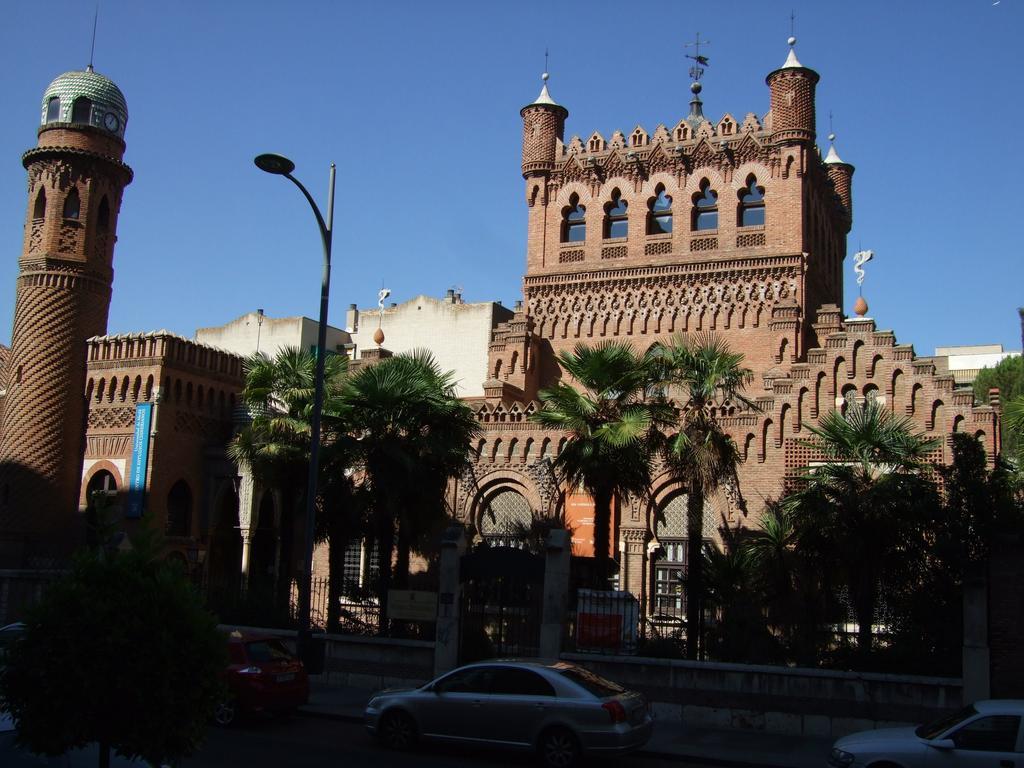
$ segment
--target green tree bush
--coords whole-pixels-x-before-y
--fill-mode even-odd
[[[51,585],[40,602],[29,614],[25,636],[11,649],[6,668],[0,674],[0,692],[16,724],[18,743],[38,754],[58,755],[94,742],[99,743],[99,766],[108,766],[111,750],[127,758],[140,758],[157,765],[190,755],[200,745],[208,722],[222,693],[222,676],[226,663],[226,641],[178,565],[154,558],[151,546],[127,551],[99,551],[78,555],[69,574]]]
[[[1024,354],[1004,359],[994,367],[981,369],[975,379],[973,387],[976,403],[987,404],[989,400],[989,390],[994,387],[1000,389],[1000,399],[1005,410],[1006,406],[1015,400],[1024,399]],[[1004,418],[1001,428],[1002,450],[1006,456],[1016,456],[1020,450],[1024,450],[1024,444],[1020,443],[1020,430],[1013,429],[1010,422]]]

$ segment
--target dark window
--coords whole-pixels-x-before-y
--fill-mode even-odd
[[[764,225],[765,221],[764,191],[763,187],[759,187],[755,176],[751,174],[747,180],[747,186],[740,193],[740,226],[759,226]]]
[[[101,200],[98,210],[97,217],[97,223],[98,229],[106,231],[109,227],[110,210],[108,199],[105,195]]]
[[[1016,748],[1017,736],[1021,717],[1013,715],[1001,715],[978,718],[950,735],[958,749],[973,751],[1002,752],[1014,752]]]
[[[569,206],[563,210],[563,242],[581,242],[585,240],[586,234],[586,225],[585,221],[586,207],[580,204],[578,195],[574,194],[570,197]]]
[[[33,210],[33,219],[42,219],[45,217],[46,203],[45,189],[40,188],[39,192],[36,199]]]
[[[559,673],[576,683],[592,694],[600,698],[615,696],[626,691],[617,684],[601,677],[581,667],[568,665],[558,668]]]
[[[554,688],[548,681],[535,672],[526,669],[508,668],[499,668],[495,670],[491,688],[491,694],[530,696],[555,696]]]
[[[658,234],[671,233],[673,224],[672,205],[672,198],[666,194],[664,187],[659,185],[656,196],[650,203],[650,212],[648,234]]]
[[[188,485],[184,480],[179,480],[173,486],[167,497],[167,508],[166,531],[167,535],[185,537],[191,533],[192,495]]]
[[[77,220],[80,215],[80,197],[77,188],[72,188],[65,199],[63,210],[63,218]]]
[[[85,97],[79,97],[73,102],[71,123],[90,125],[91,121],[92,104],[91,100]]]
[[[87,488],[87,501],[90,507],[94,506],[97,496],[109,499],[117,495],[117,488],[116,481],[111,472],[104,470],[100,470],[90,479]]]
[[[617,189],[613,191],[611,200],[605,207],[606,214],[605,223],[605,238],[625,238],[628,234],[628,222],[627,213],[628,203],[621,199],[621,192]]]
[[[484,694],[489,693],[494,671],[494,667],[475,667],[457,671],[444,678],[433,687],[436,693],[479,693]]]
[[[705,178],[700,185],[700,192],[694,196],[694,216],[693,229],[698,231],[705,230],[715,230],[718,226],[717,192],[711,189],[709,181]]]
[[[60,111],[61,103],[59,97],[54,96],[49,99],[47,106],[46,123],[57,122],[60,118]]]

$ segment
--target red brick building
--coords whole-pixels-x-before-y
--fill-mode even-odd
[[[722,402],[720,421],[741,449],[740,487],[752,517],[745,519],[731,495],[722,491],[705,509],[705,534],[713,538],[723,519],[731,525],[752,525],[766,498],[778,498],[787,479],[815,457],[797,442],[820,416],[849,402],[873,399],[913,419],[919,428],[943,440],[934,459],[949,459],[949,435],[959,431],[981,436],[990,457],[998,451],[997,411],[988,405],[974,407],[972,392],[955,390],[953,377],[933,358],[921,358],[868,317],[847,318],[841,310],[846,237],[852,225],[852,165],[842,162],[832,147],[824,158],[816,142],[815,89],[820,75],[800,64],[792,48],[783,66],[767,75],[769,111],[709,120],[703,116],[697,83],[689,115],[649,131],[638,125],[628,133],[564,137],[568,109],[554,102],[545,84],[537,100],[523,108],[522,164],[528,232],[523,305],[512,320],[499,326],[490,346],[485,396],[473,402],[486,435],[479,441],[474,472],[458,485],[457,510],[480,535],[499,537],[507,521],[563,505],[575,526],[577,551],[591,550],[588,500],[570,494],[564,499],[546,460],[556,456],[565,436],[543,430],[527,418],[538,406],[537,391],[558,376],[555,354],[579,343],[625,338],[641,350],[678,332],[713,331],[740,353],[756,376],[746,395],[757,402],[758,412]],[[618,503],[613,547],[621,568],[620,585],[636,594],[647,611],[673,613],[681,608],[672,571],[682,567],[685,554],[685,490],[664,474],[655,480],[651,502],[629,498]],[[650,555],[657,549],[667,556],[656,563]]]

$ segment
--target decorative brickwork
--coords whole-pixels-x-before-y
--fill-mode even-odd
[[[764,232],[752,233],[742,234],[737,237],[736,244],[737,248],[743,248],[764,246],[766,243],[766,238]]]
[[[672,243],[669,241],[665,241],[661,242],[654,242],[645,244],[644,255],[648,256],[657,255],[666,255],[672,253]]]

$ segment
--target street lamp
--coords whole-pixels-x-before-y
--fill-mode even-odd
[[[253,160],[259,169],[272,174],[284,176],[297,186],[309,203],[315,216],[321,234],[323,249],[323,264],[314,389],[314,400],[311,421],[311,441],[306,503],[306,530],[302,579],[299,590],[299,623],[298,646],[301,658],[308,659],[311,647],[310,613],[311,609],[312,567],[315,515],[315,501],[317,490],[321,416],[323,401],[327,316],[328,312],[335,180],[336,168],[334,163],[330,165],[329,186],[326,222],[313,198],[307,190],[292,174],[295,164],[287,158],[274,154],[261,154]]]

